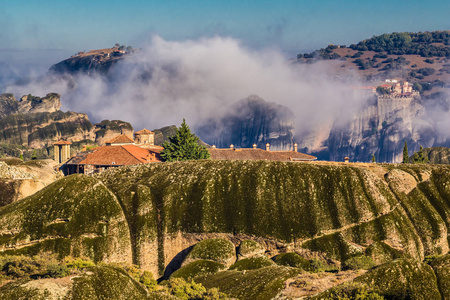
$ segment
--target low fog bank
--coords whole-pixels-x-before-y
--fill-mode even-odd
[[[346,113],[350,117],[362,103],[351,96],[350,87],[360,85],[352,79],[347,81],[333,77],[325,65],[320,63],[301,65],[290,62],[279,52],[272,50],[252,50],[245,47],[236,39],[219,37],[179,42],[167,41],[160,37],[155,37],[138,53],[124,59],[111,69],[108,78],[99,76],[78,75],[74,78],[49,75],[25,84],[9,85],[5,90],[19,96],[30,93],[41,96],[51,92],[59,92],[62,97],[62,109],[87,113],[94,122],[104,119],[121,119],[132,123],[135,128],[156,128],[172,124],[180,124],[183,117],[195,130],[205,119],[221,117],[229,105],[254,94],[268,101],[277,103],[288,107],[294,112],[296,120],[296,135],[306,134],[333,122],[336,116]]]
[[[69,51],[60,49],[39,49],[35,50],[27,49],[0,49],[0,92],[4,92],[9,86],[25,85],[34,81],[43,74],[45,74],[50,66],[66,58],[72,54]]]

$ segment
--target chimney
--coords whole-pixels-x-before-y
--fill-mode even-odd
[[[270,151],[270,145],[268,142],[266,145],[266,151]]]
[[[294,152],[298,152],[298,144],[296,143],[294,143]]]
[[[234,149],[234,145],[232,143],[230,146],[230,149]]]
[[[344,160],[345,163],[349,163],[349,157],[345,157]]]
[[[253,149],[257,149],[257,144],[253,144]]]

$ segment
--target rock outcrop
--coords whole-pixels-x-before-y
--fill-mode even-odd
[[[96,124],[92,124],[86,114],[73,112],[70,111],[66,112],[59,110],[61,106],[60,95],[53,93],[41,98],[32,95],[24,96],[18,102],[12,94],[6,94],[0,95],[0,143],[8,144],[8,148],[16,146],[17,150],[11,149],[6,149],[8,155],[12,155],[18,151],[22,152],[28,149],[33,149],[38,150],[37,154],[39,158],[47,158],[52,156],[53,150],[52,144],[59,139],[63,139],[70,140],[73,144],[73,151],[81,151],[82,145],[104,145],[105,142],[121,134],[125,134],[131,137],[133,136],[133,128],[130,123],[118,120],[104,120]]]
[[[36,96],[28,95],[23,96],[19,101],[16,100],[13,94],[0,94],[0,118],[10,115],[19,113],[23,114],[32,113],[47,112],[51,113],[59,110],[61,106],[60,97],[57,93],[51,93],[42,98]]]
[[[113,65],[131,53],[129,52],[123,51],[116,47],[115,48],[92,50],[88,52],[80,52],[77,54],[52,66],[49,71],[55,74],[67,74],[74,75],[81,73],[91,75],[97,73],[104,75],[106,75]]]
[[[121,261],[131,263],[131,242],[129,229],[123,212],[116,196],[100,182],[93,178],[77,175],[64,178],[50,185],[29,197],[0,208],[1,214],[0,224],[1,232],[1,240],[0,251],[5,254],[11,253],[32,255],[46,251],[57,252],[60,257],[64,257],[68,255],[90,257],[95,261]]]
[[[266,101],[255,95],[253,95],[232,105],[222,117],[218,119],[211,119],[205,122],[197,131],[198,136],[204,141],[211,145],[215,145],[219,148],[227,148],[232,144],[237,147],[246,148],[252,148],[253,144],[257,144],[258,147],[264,149],[267,143],[271,144],[271,149],[276,150],[293,150],[294,127],[295,119],[294,113],[287,107]]]
[[[35,193],[56,180],[59,177],[53,168],[56,164],[53,160],[44,160],[36,161],[36,160],[24,162],[19,159],[10,158],[8,159],[0,159],[0,207],[22,199]]]
[[[450,211],[448,204],[450,170],[445,167],[422,166],[376,167],[371,165],[359,167],[333,165],[246,161],[207,161],[203,162],[170,163],[115,169],[98,176],[102,182],[83,176],[70,176],[49,186],[31,197],[0,209],[0,222],[8,232],[3,238],[3,251],[23,251],[27,248],[37,250],[49,243],[58,251],[84,253],[98,260],[112,260],[118,248],[123,249],[121,258],[162,275],[166,266],[181,252],[205,238],[224,238],[236,243],[251,236],[262,237],[259,241],[271,256],[281,253],[279,249],[320,252],[333,260],[343,262],[356,255],[367,253],[375,242],[382,243],[388,248],[419,260],[428,255],[446,253],[449,249],[447,237]],[[80,217],[90,224],[99,222],[107,227],[113,224],[126,224],[127,232],[116,237],[118,230],[105,232],[89,227],[77,230],[76,236],[97,238],[105,243],[99,248],[100,243],[75,245],[76,239],[71,231]],[[122,211],[101,218],[87,214],[86,209],[105,201]],[[53,207],[50,215],[35,220],[37,224],[27,225],[35,218],[21,219],[21,211],[40,215],[42,206]],[[412,174],[418,185],[405,189],[400,185],[403,172],[409,181]],[[66,242],[55,247],[56,236]],[[120,242],[115,251],[107,245]],[[38,233],[33,233],[33,228],[41,228]],[[70,244],[65,238],[72,236]],[[105,214],[112,210],[101,209]],[[62,224],[54,227],[52,222]],[[70,221],[59,222],[60,218]],[[74,188],[69,193],[68,186]]]

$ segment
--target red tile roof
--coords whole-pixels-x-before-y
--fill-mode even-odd
[[[119,144],[134,143],[134,140],[127,136],[123,134],[122,134],[118,136],[109,141],[105,142],[108,144]]]
[[[155,132],[150,131],[145,128],[139,131],[138,131],[134,133],[140,135],[143,134],[152,134]]]
[[[298,152],[290,151],[268,151],[261,149],[254,149],[248,148],[235,150],[233,149],[226,149],[208,148],[211,155],[211,159],[216,160],[267,160],[282,161],[301,160],[308,161],[317,159],[316,157],[306,154]]]
[[[60,140],[60,141],[54,143],[53,145],[70,145],[73,143],[64,140]]]
[[[92,152],[86,155],[83,160],[80,161],[79,164],[90,165],[97,165],[106,166],[115,165],[119,166],[126,165],[133,165],[147,163],[152,162],[161,161],[161,159],[158,151],[143,148],[133,145],[124,145],[120,146],[104,146],[95,148]]]

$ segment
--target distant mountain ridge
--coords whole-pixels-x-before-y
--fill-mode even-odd
[[[326,47],[310,53],[297,54],[297,62],[302,63],[309,63],[320,60],[335,62],[335,72],[340,73],[344,70],[357,70],[366,80],[390,78],[391,77],[400,77],[411,82],[421,82],[425,81],[430,82],[439,81],[434,83],[436,85],[442,85],[440,77],[444,77],[450,75],[450,64],[447,63],[450,56],[450,30],[443,31],[423,32],[415,33],[407,32],[384,34],[370,38],[349,46],[343,45],[335,45],[331,44]]]

